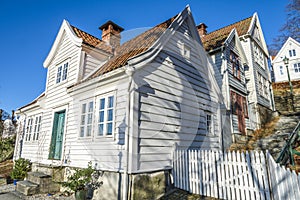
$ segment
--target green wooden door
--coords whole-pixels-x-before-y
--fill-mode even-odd
[[[61,159],[62,147],[63,138],[64,130],[65,112],[65,109],[64,111],[56,112],[54,115],[54,121],[53,126],[51,143],[50,147],[49,158],[52,159],[56,159],[60,160]]]

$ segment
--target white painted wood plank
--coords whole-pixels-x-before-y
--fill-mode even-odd
[[[250,152],[246,152],[246,158],[247,164],[248,174],[249,184],[251,188],[252,188],[254,189],[250,190],[251,193],[250,194],[251,198],[249,199],[255,199],[255,185],[253,177],[252,169],[251,160],[250,156],[251,152],[249,153]]]

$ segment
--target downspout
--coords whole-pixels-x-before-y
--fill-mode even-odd
[[[22,150],[23,146],[23,142],[26,129],[27,115],[23,112],[20,110],[20,114],[22,114],[26,117],[25,118],[23,122],[23,125],[22,130],[20,134],[17,134],[16,141],[17,145],[15,146],[14,155],[14,160],[18,155],[18,158],[21,158]],[[16,150],[19,149],[19,151]],[[21,122],[20,123],[21,125]]]
[[[131,119],[130,121],[131,110],[130,112],[131,102],[131,88],[133,80],[132,76],[134,72],[134,68],[130,66],[128,64],[125,71],[128,76],[129,79],[128,80],[129,82],[127,90],[127,100],[126,115],[127,115],[125,124],[126,122],[127,127],[125,135],[125,151],[126,155],[125,159],[123,177],[123,193],[122,198],[123,196],[123,200],[127,200],[128,198],[128,172],[129,154],[129,141],[130,125]]]

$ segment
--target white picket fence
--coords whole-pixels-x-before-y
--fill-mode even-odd
[[[298,175],[293,171],[282,166],[275,162],[271,155],[267,153],[267,157],[270,176],[269,181],[270,179],[270,185],[272,193],[274,198],[272,199],[298,199],[296,200],[300,199],[300,175]]]
[[[277,165],[269,153],[266,154],[268,159],[266,161],[264,153],[252,152],[241,153],[237,152],[230,152],[224,153],[216,151],[196,150],[175,150],[173,160],[173,174],[175,187],[188,191],[192,193],[222,199],[258,199],[300,199],[299,196],[300,177],[295,174],[295,173]]]

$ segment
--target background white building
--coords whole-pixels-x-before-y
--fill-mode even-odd
[[[272,61],[273,70],[274,72],[274,76],[275,82],[281,82],[288,81],[287,66],[289,71],[291,81],[292,80],[300,80],[300,43],[293,39],[293,38],[289,37],[278,53]],[[289,60],[288,61],[288,65],[284,64],[283,60],[286,56]]]

